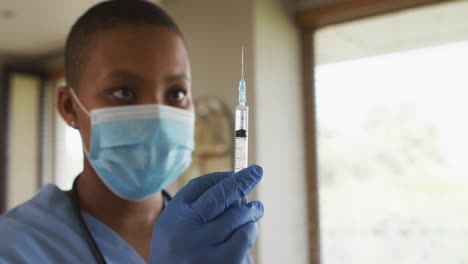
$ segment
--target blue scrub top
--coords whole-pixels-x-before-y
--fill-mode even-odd
[[[86,240],[85,234],[68,196],[55,185],[47,185],[33,198],[27,202],[13,209],[0,217],[0,264],[13,263],[17,264],[28,263],[97,263],[95,258]],[[98,246],[108,263],[147,263],[144,259],[128,244],[117,234],[106,225],[90,215],[83,212],[84,219]]]

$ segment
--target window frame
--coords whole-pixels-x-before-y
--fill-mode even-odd
[[[319,207],[318,184],[318,162],[316,110],[314,70],[315,63],[314,54],[314,33],[320,28],[331,25],[381,15],[398,11],[449,2],[450,0],[341,0],[337,2],[304,9],[297,12],[294,16],[295,22],[300,32],[302,61],[301,61],[303,89],[302,87],[305,137],[306,182],[308,217],[309,255],[309,263],[314,264],[320,264],[321,262]]]

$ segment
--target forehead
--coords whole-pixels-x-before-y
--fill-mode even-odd
[[[163,77],[167,75],[175,75],[184,73],[190,77],[190,70],[188,56],[183,40],[178,34],[163,27],[151,25],[123,25],[96,33],[89,52],[89,60],[84,69],[82,77],[97,78],[104,76],[115,69],[131,71],[139,74],[143,77],[152,78]]]

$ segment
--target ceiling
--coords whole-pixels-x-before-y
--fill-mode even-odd
[[[405,11],[324,28],[317,33],[316,44],[318,53],[316,57],[319,63],[328,63],[336,61],[411,48],[416,48],[420,46],[468,39],[468,20],[466,16],[468,12],[468,0],[449,2],[439,6],[421,8],[414,12]],[[74,21],[88,8],[101,0],[46,0],[34,1],[0,0],[0,58],[6,54],[10,56],[44,56],[61,50],[68,31]],[[345,0],[281,0],[292,10],[303,9]]]
[[[92,5],[103,0],[36,0],[32,1],[20,0],[0,0],[0,58],[4,55],[25,57],[32,56],[44,56],[55,53],[63,48],[65,38],[73,22]],[[337,0],[281,0],[292,10],[297,10],[298,7],[305,7],[319,3]],[[151,0],[157,2],[159,2],[163,0]]]
[[[1,38],[0,45],[0,54],[6,54],[15,56],[37,56],[47,54],[61,49],[69,29],[74,21],[89,7],[99,1],[97,0],[81,0],[77,1],[51,0],[29,1],[7,0],[0,0],[0,34]]]
[[[448,1],[444,3],[415,9],[411,9],[384,15],[326,27],[315,33],[316,63],[323,64],[383,54],[456,42],[468,41],[468,0]]]
[[[81,14],[82,14],[90,7],[101,0],[36,0],[32,1],[20,0],[0,0],[0,55],[17,56],[44,56],[62,49],[67,34],[71,26]],[[157,0],[152,1],[158,2]]]

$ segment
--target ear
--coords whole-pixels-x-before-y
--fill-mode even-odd
[[[65,85],[61,85],[58,87],[58,91],[56,95],[56,102],[57,102],[56,106],[57,110],[65,122],[69,125],[74,128],[78,128],[77,113],[75,109],[75,103],[69,89],[72,89]]]

